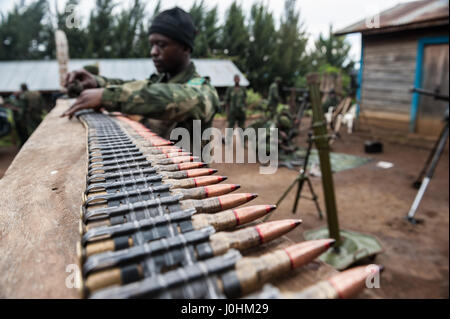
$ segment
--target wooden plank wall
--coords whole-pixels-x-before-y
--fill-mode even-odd
[[[440,36],[448,33],[442,28],[423,30],[412,30],[391,34],[363,35],[364,47],[364,56],[361,110],[361,116],[366,117],[367,122],[375,128],[383,128],[400,132],[408,133],[410,116],[412,95],[409,91],[414,83],[415,76],[418,39],[423,37]]]

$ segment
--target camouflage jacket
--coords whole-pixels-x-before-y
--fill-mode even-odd
[[[280,99],[278,90],[278,86],[276,82],[275,82],[271,84],[269,88],[268,98],[268,102],[269,106],[277,106],[280,101]]]
[[[96,75],[98,85],[105,88],[102,98],[102,104],[108,111],[119,111],[123,113],[140,115],[150,119],[151,130],[165,138],[169,138],[171,130],[177,127],[186,128],[192,135],[193,129],[193,120],[201,120],[202,130],[211,126],[213,118],[219,107],[219,101],[217,93],[214,87],[197,73],[192,62],[187,69],[169,80],[165,74],[158,76],[152,75],[148,80],[132,81],[125,81],[118,79],[109,79]]]
[[[16,104],[20,107],[21,111],[19,115],[20,120],[24,122],[30,132],[29,135],[37,127],[42,120],[42,116],[41,116],[44,103],[42,96],[39,91],[26,91],[21,93]]]
[[[245,112],[246,98],[246,91],[244,87],[240,87],[236,90],[234,86],[233,87],[229,87],[226,92],[225,98],[225,102],[230,105],[229,106],[229,110],[230,114],[241,113]]]

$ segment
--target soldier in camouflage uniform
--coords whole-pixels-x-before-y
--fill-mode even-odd
[[[181,9],[175,8],[160,13],[153,21],[149,31],[149,40],[152,48],[151,55],[155,66],[158,72],[158,76],[151,76],[148,80],[134,81],[124,81],[120,79],[110,79],[99,76],[93,76],[84,70],[76,71],[69,74],[66,83],[78,80],[82,83],[84,90],[70,109],[62,115],[71,117],[77,111],[84,109],[105,107],[108,111],[119,111],[123,113],[141,115],[149,119],[151,129],[156,133],[165,138],[169,138],[172,129],[180,127],[188,130],[193,138],[193,120],[201,120],[202,130],[211,126],[215,114],[219,108],[219,102],[217,93],[214,87],[197,73],[194,65],[190,60],[190,55],[193,49],[195,30],[190,15]]]
[[[38,126],[42,120],[42,110],[44,106],[44,102],[40,92],[36,91],[29,91],[26,84],[21,84],[21,92],[19,96],[19,104],[22,110],[22,120],[27,130],[28,138]]]
[[[226,106],[228,119],[228,128],[233,128],[237,122],[238,127],[243,128],[245,127],[246,115],[245,111],[246,103],[246,88],[239,86],[240,80],[239,75],[235,75],[234,78],[235,86],[228,88],[226,92],[225,99]],[[231,136],[226,139],[231,141]]]
[[[274,82],[270,85],[269,89],[268,98],[268,109],[270,118],[274,118],[272,117],[275,116],[278,104],[282,101],[279,95],[279,86],[281,82],[281,78],[280,77],[276,77]]]
[[[293,139],[298,135],[298,131],[296,128],[297,122],[294,118],[290,111],[289,107],[284,104],[282,109],[278,111],[275,117],[275,124],[278,129],[278,133],[279,153],[281,156],[289,154],[295,152],[297,148],[293,142]]]

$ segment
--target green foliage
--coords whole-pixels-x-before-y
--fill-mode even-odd
[[[48,5],[46,0],[39,0],[27,6],[22,2],[16,4],[11,12],[7,15],[1,17],[0,30],[0,60],[41,59],[47,57],[48,53],[47,49],[50,36],[49,34],[48,21],[46,21],[48,9]]]
[[[87,58],[86,53],[86,45],[88,41],[88,34],[86,30],[80,26],[80,28],[74,27],[70,27],[69,23],[74,26],[76,19],[81,19],[81,17],[76,14],[76,10],[74,10],[79,3],[79,0],[69,0],[66,4],[62,12],[56,12],[56,20],[57,29],[64,31],[68,40],[69,44],[69,57]],[[51,41],[52,45],[54,46],[54,41]],[[52,52],[56,49],[52,47]]]
[[[267,109],[267,100],[263,99],[262,95],[259,93],[250,88],[246,90],[247,95],[246,102],[247,107],[246,111],[247,115],[258,114],[263,114]]]
[[[147,37],[147,33],[143,27],[143,21],[144,17],[145,5],[141,0],[134,0],[133,6],[120,12],[116,19],[116,24],[114,28],[115,40],[113,43],[112,57],[119,58],[138,57],[142,55],[149,54],[149,51],[145,52],[141,52],[140,49],[145,50],[142,46],[142,34],[145,38],[145,42],[148,42]],[[139,41],[141,45],[138,45]]]
[[[89,35],[87,47],[87,55],[93,58],[112,57],[114,53],[113,50],[113,43],[116,41],[114,31],[114,17],[111,13],[116,5],[113,1],[105,0],[96,0],[96,7],[90,16],[88,28],[87,28]]]
[[[196,58],[208,58],[213,57],[213,49],[218,47],[218,40],[220,28],[217,25],[218,22],[217,7],[213,7],[211,10],[207,10],[204,4],[203,0],[197,4],[197,0],[193,5],[189,11],[192,17],[195,26],[198,32],[195,40],[194,49],[192,56]]]
[[[329,34],[327,38],[321,34],[318,39],[315,43],[315,51],[313,54],[313,58],[318,65],[328,65],[333,66],[339,69],[350,71],[354,66],[354,61],[349,60],[348,55],[350,51],[351,47],[345,40],[345,36],[337,36],[333,34],[333,29],[331,24],[329,27]]]
[[[324,74],[330,74],[339,75],[340,73],[341,77],[342,85],[343,89],[348,91],[350,87],[351,78],[349,74],[344,70],[346,69],[341,69],[335,66],[331,65],[327,63],[322,65],[319,68],[319,73]]]
[[[257,92],[256,92],[252,89],[247,89],[246,92],[247,97],[246,98],[246,103],[248,106],[256,104],[261,103],[262,99],[262,95]]]
[[[245,16],[241,5],[237,4],[237,2],[233,2],[227,12],[224,25],[222,29],[221,41],[220,42],[220,47],[225,55],[229,56],[232,61],[237,65],[239,69],[246,71],[246,64],[248,55],[249,33],[245,23]]]
[[[306,87],[305,75],[310,72],[341,73],[344,87],[348,87],[350,80],[348,75],[354,64],[348,57],[350,46],[344,39],[333,35],[331,25],[327,36],[322,35],[315,41],[315,50],[308,54],[306,50],[307,34],[296,0],[284,0],[284,11],[278,27],[273,14],[264,1],[256,2],[252,5],[250,12],[245,13],[240,2],[235,1],[228,7],[222,25],[219,24],[218,7],[207,7],[207,1],[197,0],[189,10],[198,31],[192,56],[196,58],[213,58],[228,59],[234,62],[247,77],[254,92],[261,92],[264,96],[276,76],[281,76],[283,86]],[[148,37],[148,28],[152,20],[161,10],[161,0],[156,3],[153,12],[146,12],[146,0],[129,0],[129,6],[120,10],[115,10],[118,0],[96,0],[94,9],[85,24],[78,28],[68,27],[66,22],[74,16],[78,19],[77,12],[69,9],[79,6],[80,0],[68,0],[64,8],[57,10],[55,16],[51,16],[48,9],[48,0],[37,0],[25,6],[22,1],[14,7],[11,12],[0,16],[0,60],[55,58],[54,34],[57,28],[63,30],[66,34],[69,44],[69,53],[71,58],[139,58],[150,57],[150,48]]]
[[[277,73],[283,80],[283,84],[291,86],[293,85],[296,77],[306,70],[307,62],[306,46],[307,42],[306,32],[300,19],[300,13],[295,9],[296,0],[285,0],[284,15],[281,20],[281,24],[277,34],[276,58],[274,63]]]

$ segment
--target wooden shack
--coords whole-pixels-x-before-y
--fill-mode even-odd
[[[410,140],[417,139],[434,140],[439,133],[442,126],[441,122],[448,107],[448,102],[438,101],[431,97],[426,97],[410,91],[412,87],[418,87],[448,95],[449,89],[449,0],[426,0],[402,3],[373,17],[368,17],[348,27],[336,32],[337,36],[353,33],[361,33],[361,65],[359,77],[359,87],[357,95],[359,101],[361,119],[360,125],[368,124],[371,129],[388,136],[403,136]]]

